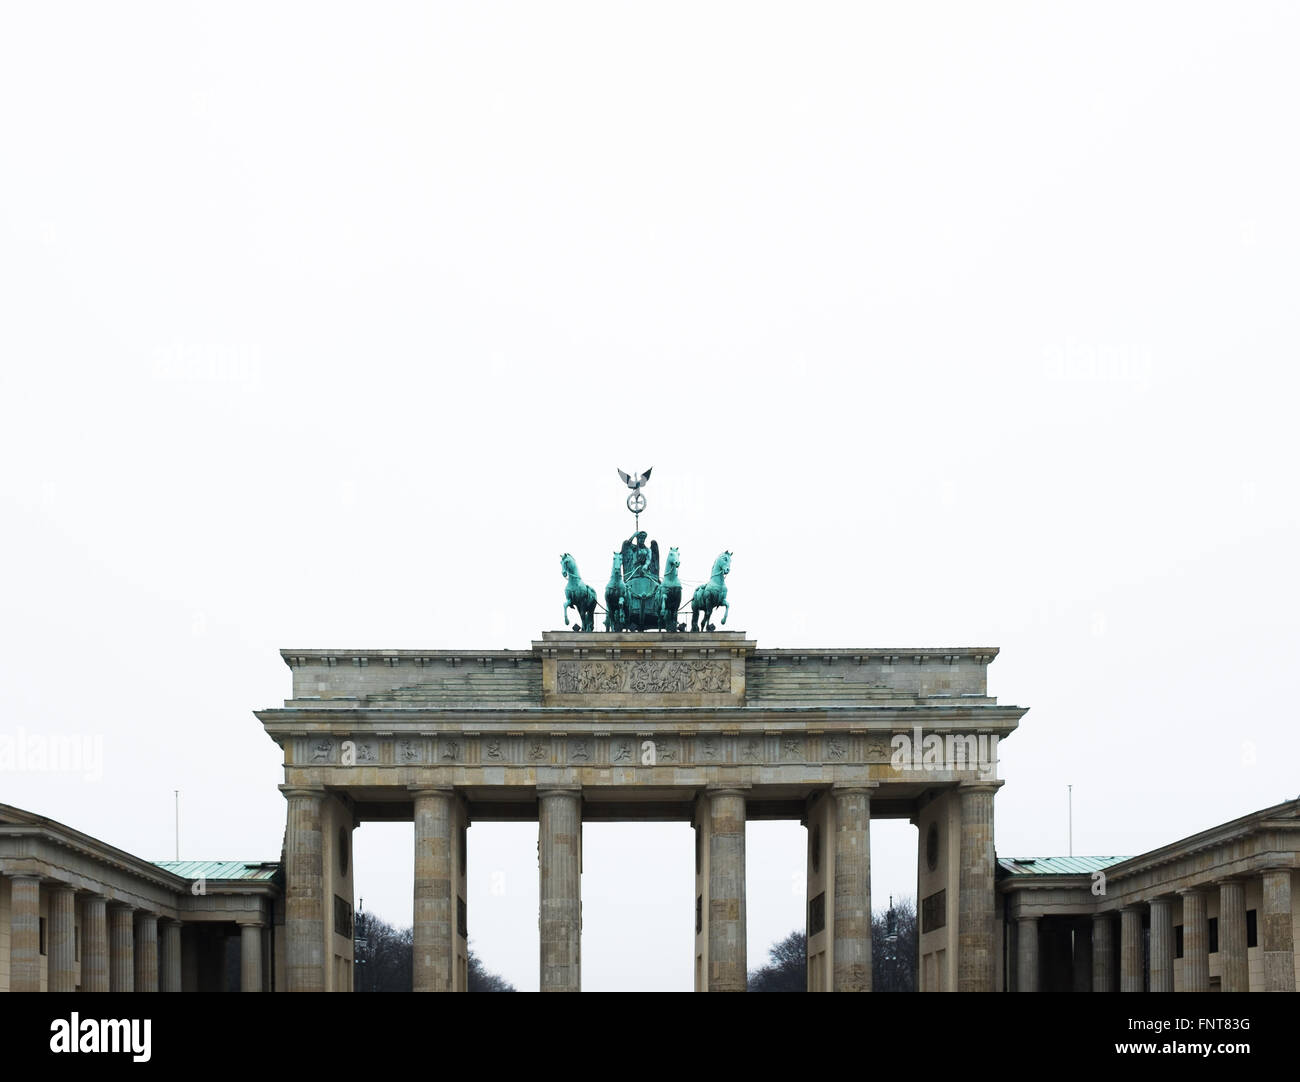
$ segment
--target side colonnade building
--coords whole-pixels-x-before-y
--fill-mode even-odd
[[[273,923],[276,900],[281,896],[279,862],[146,861],[64,825],[17,808],[0,803],[0,991],[263,991],[273,987],[276,942]]]
[[[1296,991],[1300,967],[1295,948],[1300,926],[1294,899],[1300,886],[1300,802],[1299,798],[1267,808],[1136,857],[1065,857],[999,860],[997,874],[1003,927],[1005,991]]]

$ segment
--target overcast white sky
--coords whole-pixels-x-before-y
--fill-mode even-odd
[[[1300,10],[1289,4],[168,4],[7,4],[0,15],[0,397],[5,504],[0,732],[101,738],[103,777],[12,769],[0,775],[0,797],[151,858],[173,853],[172,789],[183,790],[182,856],[275,859],[285,826],[278,751],[251,713],[290,694],[279,647],[519,648],[559,622],[562,550],[596,581],[629,525],[616,470],[654,468],[643,525],[699,580],[719,550],[734,549],[730,624],[768,646],[1000,646],[991,691],[1032,711],[1002,748],[996,830],[1002,856],[1066,851],[1066,784],[1074,784],[1074,852],[1133,854],[1300,793],[1296,707],[1298,156]],[[688,826],[596,825],[586,830],[584,988],[688,988],[691,982],[692,848]],[[470,925],[476,950],[521,989],[537,987],[535,826],[478,824],[471,831]],[[803,922],[803,827],[749,826],[749,961]],[[401,924],[411,918],[410,827],[363,826],[355,860],[366,908]],[[894,821],[874,827],[874,900],[914,893],[915,829]]]

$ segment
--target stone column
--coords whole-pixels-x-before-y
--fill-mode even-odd
[[[1264,870],[1262,888],[1263,895],[1260,943],[1262,949],[1265,991],[1296,991],[1296,980],[1292,907],[1291,868],[1271,868]]]
[[[1221,966],[1221,990],[1225,992],[1249,992],[1246,921],[1245,887],[1243,881],[1230,879],[1220,882],[1220,895],[1218,925],[1218,937]]]
[[[415,864],[414,878],[413,989],[418,992],[445,992],[454,990],[455,885],[452,880],[454,832],[454,791],[449,788],[427,788],[414,791]]]
[[[241,955],[240,988],[241,992],[261,992],[263,988],[262,967],[262,923],[240,922]]]
[[[539,876],[540,990],[544,992],[580,991],[581,951],[581,793],[577,788],[539,788]]]
[[[1149,991],[1154,992],[1172,992],[1174,988],[1173,966],[1174,956],[1172,899],[1168,897],[1153,898],[1150,904],[1149,973]]]
[[[40,880],[33,876],[13,876],[11,883],[10,990],[17,992],[40,992],[39,920]]]
[[[746,809],[744,792],[737,789],[712,789],[708,791],[711,826],[709,841],[709,896],[708,989],[712,992],[744,992],[747,986],[746,949],[745,841]]]
[[[1087,920],[1074,920],[1072,924],[1073,949],[1072,968],[1072,992],[1089,992],[1092,986],[1091,963],[1092,959],[1091,936],[1091,927]]]
[[[872,966],[870,870],[870,799],[872,786],[833,788],[835,811],[833,930],[833,990],[837,992],[867,992],[871,990]]]
[[[181,990],[185,992],[197,992],[201,990],[200,973],[199,930],[195,924],[182,924],[180,933],[181,951]]]
[[[162,925],[159,939],[160,983],[161,991],[169,993],[182,991],[181,924],[178,920],[167,920]]]
[[[82,990],[88,992],[107,992],[109,988],[108,927],[106,900],[102,895],[88,895],[83,906],[82,948],[81,952]]]
[[[1113,953],[1114,924],[1112,915],[1108,913],[1100,913],[1093,916],[1092,941],[1092,987],[1094,992],[1114,992],[1116,988],[1116,978]]]
[[[323,790],[280,786],[287,799],[285,915],[286,985],[288,991],[325,991],[325,914],[323,854],[321,823]]]
[[[1134,904],[1121,908],[1121,992],[1143,992],[1143,943],[1142,906]]]
[[[135,927],[134,960],[134,983],[136,992],[158,992],[158,954],[157,915],[149,912],[140,912]]]
[[[49,914],[47,950],[48,958],[48,972],[47,989],[51,992],[72,992],[76,990],[77,972],[75,933],[75,892],[72,888],[60,885],[54,885],[49,888]]]
[[[1204,891],[1196,889],[1184,889],[1179,892],[1183,903],[1183,992],[1209,992],[1209,951],[1207,898]]]
[[[994,795],[1001,782],[962,785],[959,790],[960,812],[958,922],[958,991],[994,992],[994,942],[995,920],[994,887]]]
[[[109,975],[111,992],[134,992],[134,929],[132,908],[125,905],[112,905],[108,910],[109,944]]]
[[[1040,918],[1036,916],[1020,916],[1017,922],[1017,967],[1016,972],[1018,992],[1038,992],[1040,967],[1039,956],[1039,926]]]

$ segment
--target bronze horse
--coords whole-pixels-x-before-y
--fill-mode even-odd
[[[575,625],[574,629],[586,632],[594,631],[594,615],[597,599],[595,590],[581,581],[576,562],[571,554],[565,553],[561,556],[562,574],[566,578],[565,603],[563,621],[567,626],[569,607],[575,607],[581,619],[580,627]]]

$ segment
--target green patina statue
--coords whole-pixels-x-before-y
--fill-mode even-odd
[[[605,588],[605,607],[606,611],[604,625],[606,631],[622,631],[625,620],[624,609],[625,588],[623,584],[623,560],[621,552],[614,552],[610,579]]]
[[[658,630],[685,631],[685,624],[677,621],[682,608],[683,585],[678,576],[680,558],[677,547],[670,548],[662,581],[660,575],[660,551],[657,541],[647,541],[647,532],[639,529],[613,555],[610,577],[604,591],[605,612],[604,629],[609,632]],[[724,608],[723,625],[729,614],[725,576],[730,572],[731,552],[727,550],[715,560],[710,581],[693,591],[691,631],[714,631],[709,621],[715,608]],[[582,620],[572,630],[593,632],[597,593],[582,581],[572,554],[562,554],[562,572],[566,579],[564,620],[567,625],[569,607],[575,607]],[[650,469],[638,476],[617,471],[632,492],[627,506],[638,517],[645,508],[645,500],[640,490],[650,479]]]
[[[678,629],[677,615],[681,605],[682,585],[677,573],[680,565],[680,559],[677,547],[671,547],[666,560],[665,571],[659,592],[660,602],[660,626],[662,630],[674,631]]]
[[[715,608],[721,607],[725,610],[721,623],[725,625],[729,609],[725,579],[731,568],[731,551],[724,551],[714,562],[709,582],[696,588],[692,600],[692,613],[691,630],[713,630],[713,626],[708,622]],[[703,611],[703,625],[697,628],[697,622]]]
[[[623,543],[621,550],[623,579],[626,584],[638,578],[649,578],[657,583],[659,579],[659,548],[656,540],[646,545],[647,531],[639,531]]]
[[[605,631],[646,630],[654,629],[672,631],[678,630],[677,616],[680,606],[682,586],[677,574],[681,562],[676,548],[670,549],[663,581],[658,576],[659,549],[656,541],[647,544],[645,531],[639,532],[625,541],[620,552],[614,552],[610,578],[605,588]]]
[[[581,625],[575,625],[573,629],[585,632],[594,631],[594,615],[597,598],[594,589],[581,581],[576,562],[570,553],[564,553],[561,558],[562,574],[566,579],[565,602],[563,621],[567,626],[569,607],[575,607],[581,619]]]
[[[646,544],[646,531],[639,531],[624,542],[621,548],[621,566],[622,578],[620,615],[614,622],[618,630],[646,630],[658,627],[660,605],[659,548],[656,540]]]

